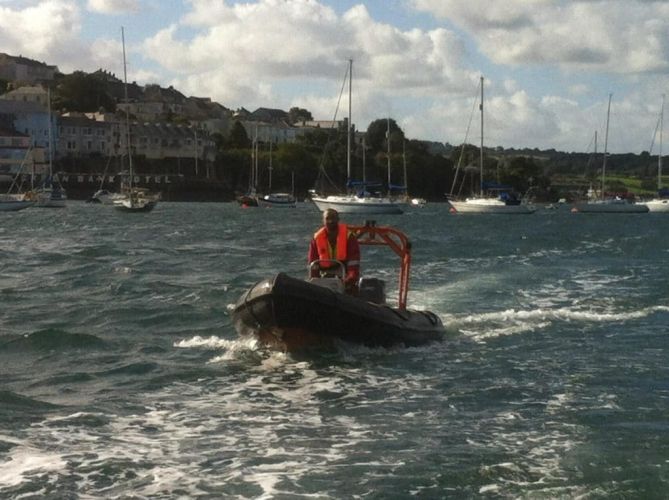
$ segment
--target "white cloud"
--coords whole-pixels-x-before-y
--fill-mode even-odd
[[[0,46],[4,52],[12,54],[20,54],[24,56],[41,60],[49,59],[53,55],[76,41],[76,34],[80,28],[80,16],[75,2],[66,0],[46,0],[32,5],[16,8],[0,6]]]
[[[159,6],[149,24],[133,32],[135,43],[126,44],[129,80],[173,86],[188,95],[210,97],[227,107],[306,107],[318,119],[332,119],[349,58],[354,60],[353,121],[360,130],[379,117],[392,116],[411,138],[461,143],[474,105],[480,72],[486,73],[486,144],[576,150],[586,147],[595,128],[603,134],[607,92],[614,90],[610,151],[639,151],[648,147],[659,109],[659,97],[669,86],[666,68],[669,43],[667,2],[580,0],[508,0],[503,3],[479,0],[409,0],[403,3],[444,18],[443,26],[401,28],[375,19],[362,2],[342,13],[327,5],[336,0],[255,0],[240,2],[217,0],[189,0],[179,4],[188,11],[166,9],[163,3],[142,4]],[[84,32],[101,32],[81,23],[101,23],[99,13],[128,13],[122,21],[135,22],[140,1],[60,0],[0,1],[0,46],[2,51],[56,64],[62,71],[107,69],[122,77],[121,45],[117,33],[84,41]],[[477,142],[477,127],[474,123],[468,141]],[[340,105],[339,118],[347,111],[346,95]]]
[[[144,46],[148,56],[176,75],[174,84],[187,93],[210,96],[229,107],[247,106],[306,107],[319,118],[330,118],[333,113],[348,59],[354,59],[354,119],[360,128],[379,115],[368,102],[391,102],[408,98],[431,97],[436,94],[468,92],[476,76],[463,66],[465,48],[458,36],[443,28],[428,31],[417,29],[405,31],[373,19],[363,5],[357,5],[340,16],[331,8],[314,0],[260,0],[256,2],[232,4],[210,0],[192,0],[192,9],[180,24],[167,27],[145,41]],[[304,94],[298,98],[276,91],[288,86],[292,89],[305,88]],[[321,92],[326,85],[328,96],[314,94],[316,87]]]
[[[103,14],[118,14],[134,12],[139,12],[139,0],[88,0],[87,7],[91,11]]]
[[[530,64],[557,64],[566,69],[579,69],[588,68],[616,73],[652,72],[666,70],[669,66],[669,10],[668,2],[649,2],[637,0],[508,0],[504,2],[492,2],[488,0],[471,0],[467,2],[456,0],[411,0],[414,7],[440,18],[447,18],[471,33],[477,39],[481,51],[493,61],[499,64],[525,65]]]

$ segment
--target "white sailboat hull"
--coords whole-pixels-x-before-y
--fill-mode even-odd
[[[650,212],[669,212],[669,199],[654,199],[648,201],[644,203],[648,208]]]
[[[123,198],[125,199],[115,200],[113,205],[117,210],[129,212],[148,212],[152,210],[156,207],[157,201],[150,199],[144,199],[132,200],[129,198]]]
[[[113,205],[116,200],[121,200],[126,197],[121,193],[110,192],[106,190],[98,190],[92,197],[92,199],[97,201],[104,205]]]
[[[507,205],[501,200],[494,198],[471,198],[464,201],[448,201],[456,213],[471,214],[533,214],[537,209],[531,205],[523,204]]]
[[[350,196],[329,196],[325,197],[312,197],[311,199],[321,212],[330,209],[335,209],[338,213],[353,214],[403,214],[403,208],[401,204],[393,201],[388,198],[378,198]]]
[[[649,209],[648,205],[642,204],[630,203],[625,201],[617,200],[604,201],[596,202],[578,203],[572,208],[572,212],[585,213],[647,213]]]
[[[296,202],[295,198],[291,195],[286,193],[274,193],[268,195],[257,197],[256,201],[259,207],[268,208],[296,208]]]
[[[47,188],[37,192],[37,200],[35,206],[45,208],[64,208],[66,204],[67,197],[64,190],[55,190],[51,188]]]
[[[34,201],[29,200],[25,199],[22,194],[5,194],[0,196],[0,212],[17,211],[30,207],[34,205]]]

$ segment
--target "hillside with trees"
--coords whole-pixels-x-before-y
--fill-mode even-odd
[[[407,185],[410,195],[443,202],[446,195],[465,196],[478,191],[480,184],[480,148],[470,144],[454,146],[407,137],[394,119],[378,118],[367,124],[365,133],[356,133],[352,158],[352,176],[361,181],[364,166],[367,182],[378,182],[380,192],[388,189],[387,166],[390,162],[391,176],[390,183],[397,186]],[[531,195],[536,201],[554,201],[559,198],[574,199],[583,196],[590,186],[600,187],[602,154],[507,148],[499,146],[484,149],[483,177],[485,181],[509,186],[518,193]],[[164,89],[157,85],[140,86],[133,83],[128,85],[130,100],[136,102],[161,100],[173,103],[191,102],[191,109],[200,109],[200,116],[182,116],[171,110],[161,118],[168,122],[189,124],[197,127],[197,120],[228,113],[230,125],[226,131],[212,134],[215,159],[207,169],[228,198],[248,189],[253,144],[244,127],[226,108],[205,98],[187,98],[171,87]],[[317,128],[298,136],[294,142],[272,145],[272,181],[275,188],[288,189],[294,176],[296,193],[301,198],[316,186],[333,190],[346,185],[346,125],[333,129]],[[60,74],[50,83],[53,108],[59,111],[94,112],[101,110],[114,111],[124,98],[124,84],[113,75],[100,70],[90,74],[80,71],[68,75]],[[606,191],[623,193],[629,191],[643,195],[654,193],[657,188],[657,156],[644,151],[640,154],[609,154],[607,161],[607,180]],[[294,107],[280,114],[288,125],[313,121],[312,113],[306,109]],[[259,189],[268,183],[269,144],[259,144]],[[8,90],[12,82],[0,82]]]

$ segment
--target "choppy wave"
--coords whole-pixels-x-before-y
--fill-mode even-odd
[[[0,391],[0,412],[23,410],[49,410],[55,408],[56,405],[25,396],[9,391]]]
[[[580,310],[572,308],[561,308],[551,309],[539,308],[531,310],[522,310],[510,309],[502,311],[483,313],[458,317],[452,316],[444,318],[448,328],[458,329],[474,339],[478,340],[541,330],[550,326],[557,322],[565,322],[574,324],[593,323],[622,323],[642,319],[656,314],[669,312],[669,306],[659,305],[626,312],[606,312],[590,310]],[[478,331],[481,327],[485,331]]]
[[[106,342],[95,335],[79,333],[70,333],[66,331],[55,328],[44,329],[8,341],[0,345],[0,351],[29,350],[58,350],[87,349],[101,349],[107,346]]]
[[[343,344],[333,353],[303,357],[268,352],[234,333],[228,309],[250,285],[280,270],[301,276],[309,237],[320,223],[320,214],[306,203],[290,214],[239,209],[235,204],[162,204],[147,217],[120,217],[115,211],[74,203],[62,211],[26,211],[4,218],[0,234],[2,316],[0,320],[0,498],[204,497],[261,498],[455,497],[526,498],[604,497],[661,498],[666,490],[668,370],[666,280],[668,218],[574,217],[566,213],[523,218],[453,217],[436,204],[411,215],[379,219],[405,228],[414,244],[409,306],[438,313],[450,333],[444,341],[417,348],[375,349]],[[396,299],[397,265],[394,255],[363,248],[363,274],[385,278],[392,299]]]

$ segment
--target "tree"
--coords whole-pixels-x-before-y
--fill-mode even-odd
[[[53,97],[53,106],[57,109],[66,109],[71,111],[86,112],[93,112],[98,111],[101,107],[108,111],[115,111],[116,107],[115,101],[107,91],[105,82],[94,75],[87,74],[81,71],[76,71],[70,75],[66,75],[61,79],[56,88]]]
[[[302,108],[296,107],[292,107],[288,113],[288,119],[291,124],[298,123],[302,121],[312,121],[313,119],[312,114],[307,110]]]
[[[236,149],[251,148],[251,141],[248,137],[246,130],[243,126],[239,121],[235,121],[230,132],[226,146],[230,149]]]
[[[365,136],[366,144],[370,149],[373,154],[379,151],[383,151],[387,150],[386,135],[389,127],[390,130],[391,149],[400,150],[402,141],[404,140],[404,133],[394,120],[385,118],[381,119],[377,119],[370,123],[367,129]]]
[[[538,183],[542,174],[540,167],[535,162],[533,158],[524,156],[518,156],[511,159],[501,170],[500,181],[505,184],[509,184],[520,192],[526,192],[531,185]]]

